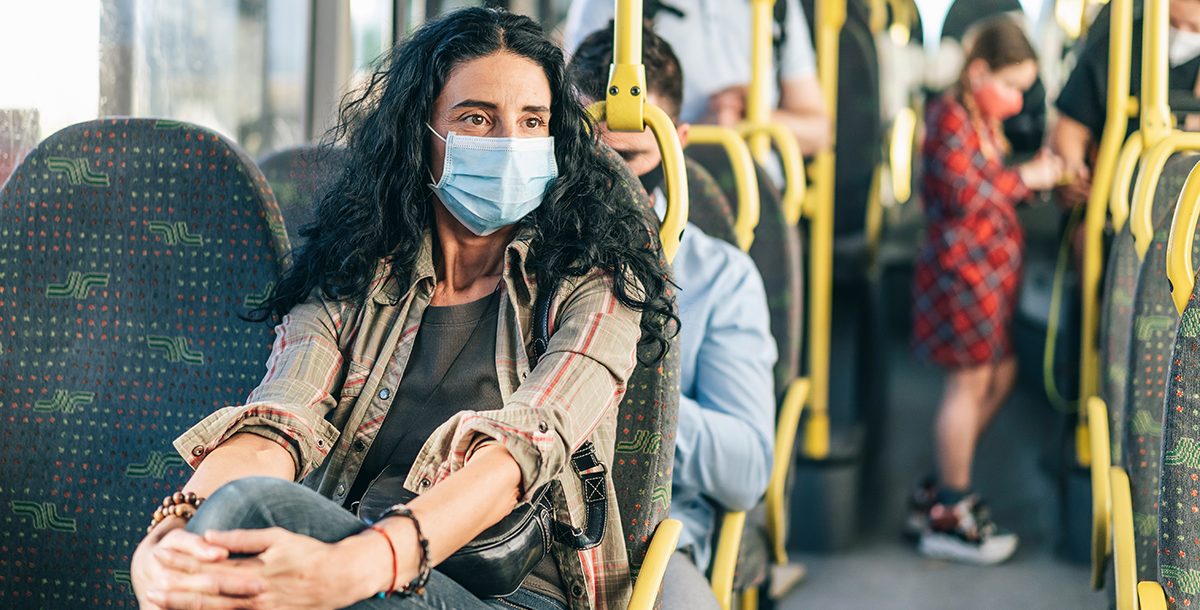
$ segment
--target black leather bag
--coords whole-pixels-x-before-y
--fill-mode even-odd
[[[590,441],[584,443],[571,457],[571,466],[584,483],[587,523],[581,530],[556,521],[550,498],[558,483],[553,481],[537,490],[530,501],[519,505],[506,517],[488,529],[437,566],[438,570],[478,597],[485,598],[502,597],[513,594],[549,551],[553,539],[578,551],[598,546],[603,537],[607,515],[607,502],[604,482],[608,471],[595,455],[595,449]],[[357,507],[358,517],[373,523],[386,511],[397,504],[406,504],[417,496],[403,487],[407,473],[388,465],[369,485]],[[556,289],[544,290],[535,307],[534,329],[535,337],[530,354],[531,366],[544,354],[550,335],[550,308]]]

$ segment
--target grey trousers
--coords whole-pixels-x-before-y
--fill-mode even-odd
[[[662,601],[663,610],[720,610],[720,607],[703,572],[696,566],[689,554],[679,551],[671,556],[664,578]]]

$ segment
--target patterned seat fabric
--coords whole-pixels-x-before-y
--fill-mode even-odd
[[[772,335],[777,344],[779,356],[775,370],[775,384],[777,398],[781,398],[791,380],[799,374],[800,368],[803,315],[803,251],[799,230],[794,226],[789,226],[784,219],[781,194],[764,170],[757,168],[760,197],[760,221],[755,230],[755,239],[749,253],[762,277],[768,302]],[[736,186],[727,155],[721,147],[692,145],[686,152],[713,176],[728,201],[736,201]]]
[[[315,210],[321,195],[331,180],[335,179],[345,163],[343,149],[317,146],[302,146],[273,153],[260,161],[260,168],[268,181],[278,203],[292,247],[298,248],[304,243],[298,231],[315,219]]]
[[[0,432],[0,608],[136,608],[129,580],[130,556],[146,530],[155,503],[180,487],[191,471],[171,447],[172,439],[212,410],[242,401],[261,377],[272,339],[270,326],[242,321],[237,315],[261,303],[276,279],[287,241],[275,202],[264,178],[239,148],[211,131],[184,123],[146,119],[109,119],[74,125],[52,135],[29,154],[0,192],[0,405],[4,422]]]
[[[1160,489],[1160,459],[1164,402],[1170,361],[1178,320],[1165,275],[1165,250],[1170,224],[1170,217],[1156,226],[1153,241],[1141,266],[1133,306],[1133,335],[1129,352],[1130,381],[1123,432],[1124,436],[1123,461],[1129,474],[1135,530],[1136,556],[1139,580],[1153,580],[1157,574],[1157,519]],[[1193,156],[1165,167],[1156,191],[1156,199],[1173,202],[1177,199],[1188,174],[1199,157]],[[1200,241],[1196,250],[1200,253]]]
[[[1115,465],[1124,465],[1123,449],[1126,405],[1128,401],[1129,384],[1130,346],[1133,335],[1133,304],[1141,263],[1137,257],[1132,235],[1127,222],[1124,229],[1114,237],[1106,264],[1101,315],[1100,351],[1101,355],[1101,396],[1107,403],[1110,419],[1110,454]],[[1168,196],[1170,192],[1175,192],[1176,184],[1171,184],[1168,192],[1156,197],[1151,210],[1155,227],[1166,221],[1174,208],[1175,200]],[[1175,155],[1167,162],[1167,174],[1178,180],[1181,171],[1184,175],[1196,161],[1195,154]],[[1174,165],[1185,165],[1188,169],[1176,169]]]
[[[715,179],[701,164],[691,157],[685,157],[689,197],[689,209],[688,220],[707,234],[727,242],[737,247],[737,239],[734,231],[736,199],[728,199]]]
[[[1200,602],[1200,498],[1198,494],[1200,474],[1200,281],[1197,281],[1177,329],[1169,376],[1163,428],[1163,452],[1161,464],[1161,499],[1158,510],[1158,540],[1161,550],[1159,557],[1157,580],[1164,586],[1169,602],[1176,608],[1196,607]]]
[[[680,385],[679,343],[671,332],[672,337],[668,353],[662,360],[652,365],[645,365],[658,354],[656,345],[640,346],[638,350],[638,362],[627,384],[626,394],[619,406],[614,464],[611,468],[632,575],[635,581],[652,536],[659,523],[669,517],[671,486]],[[642,204],[648,220],[657,221],[648,197],[619,155],[605,147],[606,159],[625,179],[618,186],[620,196]]]

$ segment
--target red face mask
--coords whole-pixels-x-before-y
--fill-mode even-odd
[[[1023,107],[1023,94],[1014,88],[1006,85],[994,78],[989,78],[982,84],[974,88],[973,94],[980,111],[986,117],[998,120],[1004,120],[1020,113]]]

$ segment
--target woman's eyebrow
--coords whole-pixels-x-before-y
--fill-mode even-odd
[[[456,104],[450,109],[469,108],[479,108],[494,111],[498,109],[497,105],[493,103],[479,100],[467,99]]]

